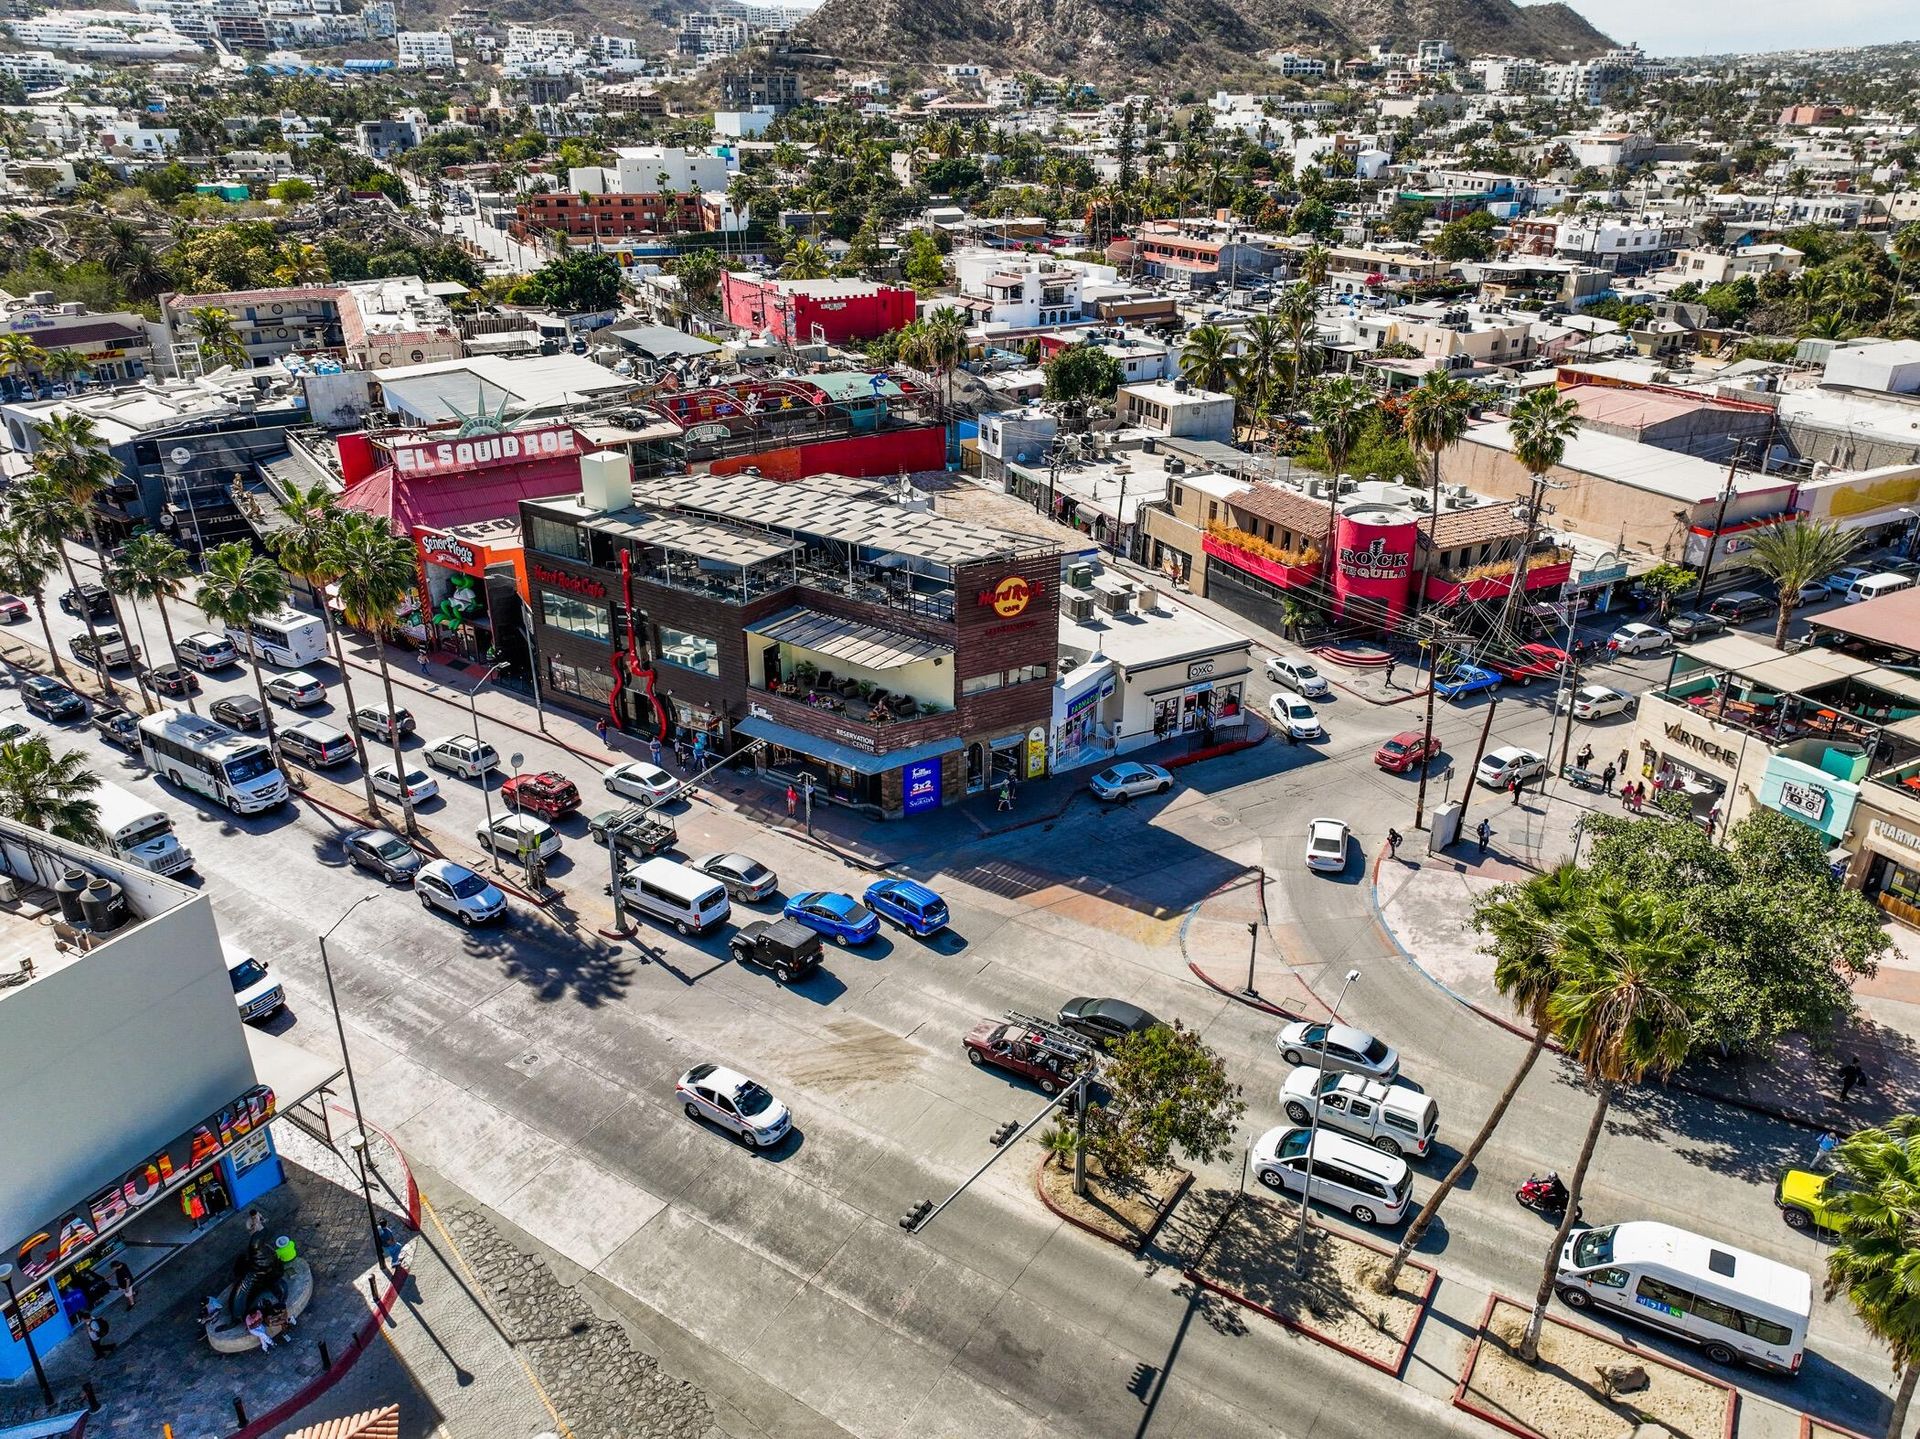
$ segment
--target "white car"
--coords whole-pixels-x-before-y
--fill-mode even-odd
[[[1371,1034],[1343,1024],[1298,1021],[1284,1026],[1276,1036],[1276,1046],[1290,1065],[1354,1073],[1386,1082],[1398,1075],[1398,1055],[1394,1048]]]
[[[1844,596],[1856,582],[1869,577],[1875,573],[1874,568],[1863,566],[1849,566],[1825,578],[1824,586],[1829,594],[1835,596]]]
[[[1350,828],[1342,820],[1329,818],[1317,818],[1310,822],[1305,849],[1305,863],[1308,868],[1320,872],[1342,872],[1346,867]]]
[[[1269,679],[1307,697],[1323,697],[1330,693],[1330,684],[1309,661],[1283,656],[1274,656],[1267,661],[1266,672]]]
[[[1347,1211],[1356,1222],[1369,1225],[1397,1223],[1407,1213],[1411,1198],[1411,1172],[1402,1158],[1324,1129],[1314,1135],[1308,1128],[1285,1125],[1266,1132],[1251,1144],[1250,1167],[1255,1179],[1272,1190],[1297,1193],[1305,1189],[1310,1199]]]
[[[1583,685],[1573,692],[1570,702],[1573,714],[1577,719],[1590,721],[1616,715],[1631,715],[1636,705],[1635,697],[1607,686],[1590,684]],[[1567,697],[1563,696],[1556,707],[1564,711],[1568,706]]]
[[[1310,703],[1298,696],[1276,693],[1269,701],[1270,713],[1275,723],[1283,728],[1292,738],[1308,740],[1320,738],[1324,733],[1318,714]]]
[[[684,1073],[676,1083],[675,1094],[690,1119],[712,1123],[737,1136],[748,1148],[764,1148],[778,1143],[791,1129],[791,1112],[764,1087],[736,1070],[705,1062]]]
[[[291,708],[304,708],[321,703],[325,699],[326,689],[324,683],[316,677],[304,671],[295,670],[284,674],[276,675],[264,682],[264,689],[268,698]]]
[[[451,860],[438,859],[429,861],[420,868],[415,879],[415,889],[424,907],[451,914],[464,925],[482,923],[502,916],[506,910],[506,898],[500,890],[470,869]]]
[[[1510,745],[1497,748],[1484,756],[1475,776],[1483,786],[1495,789],[1503,789],[1516,779],[1523,781],[1545,772],[1546,762],[1541,755],[1523,747]]]
[[[501,765],[499,755],[492,746],[465,735],[451,735],[428,741],[422,754],[429,766],[467,778],[478,778]]]
[[[397,737],[402,737],[414,731],[416,722],[410,712],[402,706],[390,710],[384,702],[356,707],[351,716],[351,723],[359,732],[390,742]]]
[[[1088,782],[1089,790],[1099,799],[1109,801],[1126,800],[1136,796],[1163,793],[1171,789],[1173,782],[1170,772],[1158,766],[1128,761],[1115,764],[1094,775]]]
[[[645,761],[635,760],[615,764],[602,773],[604,786],[611,793],[636,800],[645,808],[668,802],[677,795],[681,787],[680,781],[663,768]]]
[[[437,781],[423,769],[412,765],[405,766],[404,777],[391,759],[374,765],[369,773],[375,791],[390,798],[411,800],[415,804],[438,795]]]
[[[544,860],[560,852],[561,842],[558,833],[545,821],[526,814],[496,815],[490,824],[484,822],[475,828],[476,841],[483,847],[508,858],[523,859],[531,852]]]
[[[1330,1127],[1360,1139],[1383,1152],[1419,1158],[1429,1153],[1437,1126],[1438,1106],[1431,1096],[1407,1086],[1383,1083],[1353,1073],[1320,1071],[1303,1065],[1290,1071],[1278,1095],[1288,1119],[1296,1125],[1310,1125],[1317,1110],[1322,1128]]]
[[[284,991],[278,982],[270,977],[267,963],[222,940],[221,945],[225,963],[241,1019],[247,1022],[267,1019],[279,1011],[285,1004]]]
[[[1664,629],[1642,622],[1632,622],[1621,626],[1609,636],[1608,645],[1620,654],[1627,655],[1658,652],[1670,646],[1673,641],[1672,635]]]

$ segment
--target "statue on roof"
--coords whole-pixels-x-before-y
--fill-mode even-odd
[[[443,403],[461,422],[455,434],[455,438],[467,438],[501,433],[510,427],[509,412],[512,402],[511,395],[503,395],[496,409],[488,410],[483,390],[476,396],[476,406],[472,414],[463,410],[449,399],[443,398]]]

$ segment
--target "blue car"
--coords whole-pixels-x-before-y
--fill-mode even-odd
[[[1459,663],[1443,673],[1434,685],[1435,692],[1441,697],[1450,700],[1464,694],[1468,694],[1481,690],[1495,690],[1502,684],[1502,677],[1496,673],[1471,664]]]
[[[884,879],[869,886],[863,897],[866,906],[884,919],[921,937],[930,936],[947,926],[950,915],[944,900],[936,893],[922,885],[903,879]]]
[[[836,892],[813,891],[797,894],[788,900],[783,911],[786,916],[844,946],[863,944],[877,936],[880,917],[848,895]]]

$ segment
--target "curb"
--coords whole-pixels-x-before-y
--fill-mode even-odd
[[[1137,1244],[1118,1237],[1064,1211],[1046,1194],[1040,1179],[1052,1159],[1051,1155],[1043,1157],[1033,1173],[1034,1190],[1044,1207],[1057,1218],[1077,1229],[1116,1247],[1137,1255],[1149,1247],[1166,1220],[1182,1199],[1194,1180],[1193,1171],[1182,1171],[1182,1178],[1174,1190],[1162,1204],[1151,1223]]]
[[[1487,1335],[1487,1325],[1496,1307],[1502,1303],[1530,1312],[1532,1305],[1494,1290],[1488,1297],[1450,1401],[1452,1406],[1519,1439],[1545,1439],[1535,1431],[1464,1398]],[[1633,1347],[1586,1325],[1562,1318],[1549,1311],[1544,1323],[1566,1328],[1602,1343],[1638,1361],[1656,1364],[1724,1390],[1728,1398],[1721,1439],[1733,1439],[1740,1409],[1741,1393],[1734,1384],[1666,1357],[1651,1349]]]
[[[1868,1437],[1857,1432],[1821,1419],[1817,1419],[1803,1411],[1799,1417],[1800,1422],[1797,1432],[1797,1439],[1814,1439],[1814,1424],[1818,1424],[1824,1433],[1843,1439],[1868,1439]]]
[[[1182,956],[1193,975],[1211,990],[1257,1012],[1292,1022],[1306,1017],[1302,1014],[1290,1011],[1260,997],[1226,985],[1212,978],[1191,959],[1186,946],[1187,930],[1207,902],[1228,889],[1250,872],[1256,876],[1262,926],[1267,926],[1269,942],[1273,942],[1265,895],[1266,871],[1262,865],[1243,866],[1240,876],[1227,880],[1192,905],[1183,918],[1176,935]]]

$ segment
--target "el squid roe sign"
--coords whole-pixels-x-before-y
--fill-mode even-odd
[[[1334,568],[1335,613],[1345,614],[1351,606],[1356,621],[1379,625],[1406,608],[1411,592],[1413,563],[1419,527],[1411,512],[1384,505],[1361,505],[1344,512],[1336,523],[1336,562]]]
[[[579,435],[571,426],[562,425],[467,438],[388,446],[394,468],[402,474],[425,477],[465,472],[510,464],[571,457],[586,452]]]

